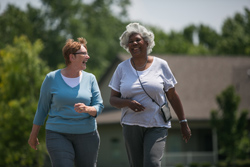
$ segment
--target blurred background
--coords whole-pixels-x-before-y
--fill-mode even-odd
[[[131,57],[119,46],[119,37],[124,31],[127,24],[131,22],[139,22],[155,33],[155,41],[156,45],[153,49],[152,55],[165,59],[168,63],[178,82],[176,89],[180,95],[192,133],[192,137],[189,143],[185,144],[182,140],[178,120],[173,111],[172,127],[169,131],[165,152],[162,162],[162,167],[181,167],[188,166],[192,167],[229,166],[250,166],[250,26],[250,0],[215,0],[205,1],[193,0],[189,1],[181,0],[174,1],[164,0],[74,0],[0,0],[0,7],[0,162],[0,167],[51,167],[45,145],[45,131],[42,127],[39,134],[40,145],[37,151],[31,149],[27,142],[38,102],[40,87],[45,76],[48,72],[65,66],[62,54],[62,48],[68,38],[85,37],[88,42],[88,51],[91,57],[88,62],[86,71],[93,73],[97,77],[104,101],[105,107],[103,112],[97,119],[101,142],[98,160],[98,167],[129,167],[122,135],[122,129],[120,123],[120,111],[111,107],[108,102],[110,91],[108,84],[117,64]]]

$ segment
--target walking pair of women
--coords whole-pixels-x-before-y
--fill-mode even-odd
[[[154,38],[154,34],[138,23],[130,23],[126,28],[120,38],[120,45],[131,54],[131,58],[120,63],[114,73],[109,85],[111,89],[110,104],[117,108],[121,108],[122,112],[121,123],[123,127],[123,134],[129,161],[131,167],[160,167],[165,145],[168,130],[171,126],[171,122],[164,120],[164,116],[161,110],[161,106],[169,101],[177,116],[180,122],[183,139],[187,142],[191,136],[191,132],[184,114],[183,108],[179,97],[175,89],[176,80],[171,71],[166,61],[156,57],[149,55],[155,45]],[[45,123],[46,116],[48,116],[45,127],[46,131],[46,145],[51,161],[53,167],[95,167],[97,164],[97,158],[100,142],[100,138],[97,129],[97,125],[96,118],[101,112],[104,107],[100,91],[95,77],[93,74],[85,72],[87,62],[89,58],[85,38],[78,38],[78,41],[68,39],[62,50],[66,65],[65,69],[58,69],[47,74],[41,87],[39,102],[33,123],[32,129],[28,143],[33,149],[37,149],[39,142],[37,137],[41,126]]]

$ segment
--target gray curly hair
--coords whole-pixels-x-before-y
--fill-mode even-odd
[[[150,31],[148,30],[143,26],[138,23],[131,23],[126,26],[126,31],[124,31],[120,38],[120,46],[124,48],[127,52],[129,52],[128,45],[129,38],[131,34],[137,33],[141,35],[144,40],[148,42],[147,53],[148,54],[152,52],[152,49],[155,45],[154,38],[154,34]]]

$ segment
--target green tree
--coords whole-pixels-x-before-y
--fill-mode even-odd
[[[167,48],[168,40],[169,36],[161,29],[156,27],[150,26],[148,26],[150,30],[154,33],[155,39],[155,47],[153,49],[153,53],[162,54],[166,53],[167,51],[166,46]]]
[[[155,46],[153,49],[153,53],[156,54],[172,54],[179,55],[177,54],[196,55],[205,55],[209,54],[209,49],[202,45],[195,45],[193,42],[193,33],[195,33],[195,27],[191,26],[187,27],[187,29],[184,29],[184,33],[180,32],[172,31],[168,34],[164,33],[161,29],[154,27],[151,26],[150,29],[154,32],[155,38]]]
[[[10,4],[5,12],[0,16],[1,28],[1,37],[3,42],[0,42],[0,48],[5,46],[6,43],[10,45],[14,37],[24,34],[33,42],[37,39],[41,39],[44,44],[44,48],[41,52],[40,57],[47,62],[49,66],[53,69],[57,68],[58,64],[63,64],[64,60],[62,54],[62,48],[64,45],[67,38],[85,37],[88,42],[88,50],[91,57],[88,63],[87,71],[93,72],[98,77],[102,75],[103,69],[107,67],[122,49],[119,45],[119,37],[124,30],[127,23],[121,21],[126,19],[126,8],[130,2],[129,0],[94,0],[90,3],[87,4],[80,0],[64,0],[60,1],[50,0],[41,0],[42,4],[41,9],[36,9],[29,5],[28,6],[27,11],[22,11],[18,8]],[[116,13],[112,12],[112,8],[116,7],[120,12]],[[6,36],[9,32],[12,35]]]
[[[238,107],[240,102],[240,97],[236,94],[234,86],[229,86],[219,95],[216,98],[217,104],[218,102],[219,109],[211,111],[211,126],[216,129],[218,137],[219,153],[220,155],[225,157],[228,166],[238,158],[243,159],[249,158],[250,144],[249,136],[247,134],[247,119],[248,111],[244,110],[240,112],[237,112]]]
[[[221,39],[217,48],[219,54],[239,55],[250,55],[250,12],[246,7],[245,10],[245,14],[236,13],[234,17],[235,18],[230,18],[226,19],[223,25]]]
[[[1,39],[0,44],[0,48],[2,48],[6,46],[6,44],[12,44],[14,37],[18,36],[23,35],[27,36],[31,42],[35,42],[38,38],[40,38],[46,33],[45,28],[45,21],[43,17],[41,15],[41,11],[42,10],[38,9],[31,7],[33,6],[27,5],[27,11],[23,11],[17,7],[13,5],[9,4],[6,9],[0,16],[0,20],[1,24],[0,29],[0,35]]]
[[[220,39],[219,33],[218,35],[217,32],[208,26],[206,26],[202,24],[201,24],[198,29],[199,43],[204,46],[210,50],[212,51],[210,52],[216,52],[214,51],[218,44],[218,42]]]
[[[0,119],[0,166],[10,167],[17,166],[37,166],[39,167],[43,164],[45,152],[45,147],[42,143],[39,151],[35,151],[29,147],[27,143],[31,129],[33,120],[35,113],[39,96],[39,90],[45,75],[49,70],[45,63],[39,58],[39,54],[43,48],[42,41],[38,40],[33,44],[24,36],[14,39],[13,45],[9,45],[0,51],[0,106],[1,110]],[[40,133],[41,142],[44,138],[44,133]]]
[[[4,48],[7,44],[12,45],[14,40],[14,37],[23,35],[27,36],[30,41],[34,42],[38,39],[42,40],[44,44],[44,48],[45,49],[41,50],[40,57],[44,60],[53,68],[57,67],[58,62],[63,62],[63,58],[61,53],[61,49],[59,49],[59,46],[63,46],[66,38],[60,36],[59,32],[53,29],[49,23],[46,16],[48,14],[40,9],[37,9],[27,4],[27,10],[23,11],[14,5],[9,4],[6,10],[1,14],[0,19],[1,24],[0,29],[0,35],[1,39],[0,44],[0,48]]]
[[[185,27],[183,31],[183,35],[185,39],[191,43],[193,43],[193,36],[196,30],[197,29],[195,25],[190,25],[186,27]]]
[[[127,16],[127,8],[130,4],[130,0],[93,0],[87,3],[81,0],[64,0],[60,1],[52,0],[41,0],[43,6],[38,9],[29,5],[27,6],[27,10],[23,11],[14,5],[8,5],[7,9],[0,15],[0,20],[1,24],[0,29],[0,35],[1,39],[0,44],[0,48],[4,48],[7,44],[11,44],[15,36],[26,35],[32,43],[39,39],[43,42],[44,47],[39,56],[53,69],[63,67],[64,61],[62,54],[62,47],[64,46],[66,39],[70,38],[85,37],[88,42],[88,51],[91,57],[88,63],[87,71],[92,72],[99,78],[110,64],[123,49],[119,45],[119,38],[125,27],[130,22]],[[152,52],[155,54],[171,54],[194,55],[214,55],[222,54],[237,55],[241,54],[250,56],[250,12],[246,8],[244,14],[236,14],[234,18],[228,18],[225,22],[222,28],[222,34],[218,34],[212,29],[205,25],[196,26],[192,25],[185,27],[183,31],[179,32],[172,30],[169,34],[154,26],[149,27],[154,32],[156,45]],[[193,43],[193,35],[198,33],[199,44]]]
[[[46,7],[46,17],[48,22],[54,27],[54,31],[58,32],[68,38],[72,38],[76,39],[77,37],[82,36],[86,38],[88,42],[88,51],[90,54],[90,59],[88,63],[87,71],[91,71],[93,73],[98,77],[102,74],[103,70],[100,70],[108,67],[112,61],[117,55],[121,50],[118,39],[121,34],[124,30],[126,24],[122,22],[119,18],[115,17],[112,12],[111,8],[114,3],[123,4],[118,8],[121,8],[121,15],[126,18],[126,7],[129,3],[129,0],[120,0],[116,1],[112,0],[95,0],[89,4],[85,4],[80,0],[75,1],[69,0],[60,1],[41,0]],[[62,44],[59,48],[62,49]]]

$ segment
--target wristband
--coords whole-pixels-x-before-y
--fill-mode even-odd
[[[180,121],[178,122],[180,123],[187,122],[187,119],[185,119]]]

